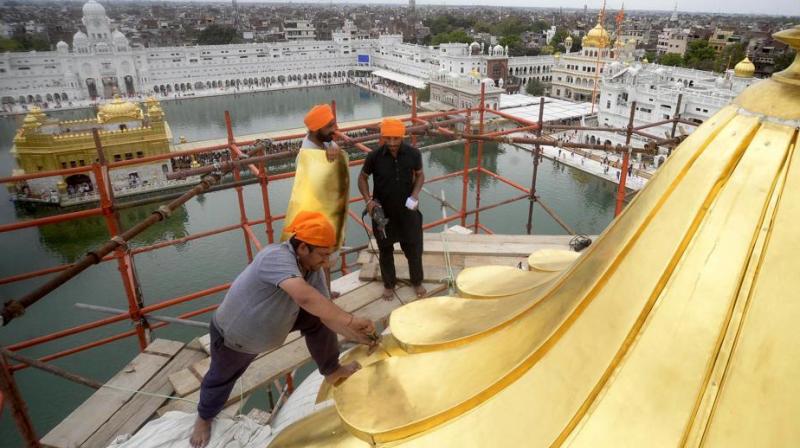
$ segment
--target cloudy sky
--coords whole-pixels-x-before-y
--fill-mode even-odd
[[[800,0],[678,0],[678,11],[696,12],[783,15],[796,16],[800,24]],[[428,4],[439,5],[485,5],[489,3],[491,7],[504,6],[549,7],[582,8],[585,1],[590,9],[597,9],[602,5],[602,0],[576,0],[572,2],[553,0],[502,0],[498,2],[488,2],[484,0],[417,0],[418,5]],[[656,10],[671,11],[675,4],[675,0],[624,0],[625,6],[626,10]],[[406,4],[408,0],[335,0],[336,4],[347,3],[376,4]],[[623,0],[608,0],[607,8],[615,10],[619,8]],[[298,4],[315,2],[328,4],[330,0],[297,0]],[[263,2],[274,2],[271,0],[239,0],[240,3]],[[190,0],[197,2],[220,2],[220,0]],[[278,0],[277,2],[284,3],[291,2],[291,0]]]

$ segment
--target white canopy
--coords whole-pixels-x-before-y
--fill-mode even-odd
[[[383,69],[379,69],[372,72],[373,75],[388,79],[399,83],[414,87],[420,89],[425,89],[427,82],[419,78]]]

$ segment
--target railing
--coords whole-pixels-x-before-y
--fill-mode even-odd
[[[286,218],[284,214],[273,214],[270,204],[270,183],[294,178],[295,172],[268,174],[267,165],[271,160],[294,156],[292,151],[259,156],[258,141],[238,141],[233,133],[230,115],[225,112],[227,143],[118,162],[105,162],[99,134],[94,133],[99,162],[89,166],[0,178],[0,183],[17,183],[32,179],[93,172],[99,207],[0,225],[0,233],[94,216],[104,216],[110,240],[77,262],[8,276],[0,279],[0,285],[56,274],[53,278],[22,298],[6,302],[2,310],[2,324],[7,325],[21,316],[25,309],[84,270],[97,263],[116,262],[127,298],[128,311],[9,345],[0,354],[0,400],[11,404],[15,420],[25,441],[31,446],[39,446],[23,400],[14,382],[14,374],[29,367],[43,368],[51,373],[60,373],[43,363],[86,351],[119,340],[135,337],[141,351],[148,345],[151,331],[169,324],[169,322],[148,323],[146,317],[154,312],[190,302],[227,290],[231,283],[225,283],[148,305],[142,300],[135,267],[135,256],[225,232],[241,230],[248,261],[263,247],[253,227],[264,223],[266,242],[275,242],[274,223]],[[537,202],[568,232],[572,231],[535,192],[541,145],[555,145],[553,138],[542,138],[544,99],[540,99],[539,121],[535,122],[517,118],[504,112],[485,108],[485,86],[481,86],[481,104],[476,108],[418,114],[414,92],[410,117],[405,118],[413,145],[419,136],[437,136],[463,140],[464,165],[462,169],[428,179],[427,184],[458,177],[462,180],[461,204],[456,213],[424,224],[423,229],[430,229],[455,221],[478,232],[493,233],[480,220],[480,213],[520,200],[529,200],[527,233],[532,233],[533,203]],[[111,171],[131,165],[165,160],[221,150],[227,151],[230,160],[222,163],[233,175],[233,182],[217,185],[220,179],[207,173],[220,167],[203,167],[186,170],[185,175],[205,175],[201,183],[188,192],[179,195],[173,194],[135,201],[136,205],[174,200],[156,210],[149,218],[128,229],[122,229],[114,212],[132,205],[116,203],[110,188]],[[148,227],[169,217],[172,211],[199,193],[234,188],[240,214],[238,223],[142,247],[128,248],[128,241]],[[484,141],[523,143],[534,145],[531,184],[528,188],[482,166]],[[87,332],[123,321],[133,322],[134,329],[61,350],[27,362],[18,352],[70,336]],[[372,150],[365,144],[378,141],[379,135],[371,133],[378,126],[376,122],[341,129],[337,134],[342,146],[356,148],[364,153]],[[517,190],[522,194],[493,204],[481,204],[480,184],[482,174],[494,178]],[[253,219],[244,211],[243,186],[259,183],[264,215]],[[487,112],[505,119],[519,128],[485,133],[484,127]],[[618,194],[617,215],[621,209],[629,153],[648,150],[627,147]],[[340,265],[334,272],[349,273],[347,257],[361,250],[364,246],[340,250]],[[467,209],[468,178],[473,174],[477,175],[475,209]],[[178,314],[177,319],[186,319],[214,311],[218,305],[211,305]],[[632,108],[629,126],[625,129],[609,128],[599,129],[576,127],[570,129],[588,129],[610,132],[626,132],[629,141],[635,130],[632,125],[635,112]],[[562,146],[589,149],[621,150],[610,146],[575,143]],[[271,142],[283,142],[304,137],[301,134],[275,136]],[[535,138],[507,136],[519,131],[534,131]],[[358,225],[370,230],[354,211],[347,212]],[[472,167],[470,157],[473,145],[477,146],[477,165]],[[349,166],[355,167],[365,163],[363,159],[350,161]],[[348,131],[361,131],[364,136],[350,137]],[[293,380],[290,375],[285,380],[290,391]],[[242,181],[243,170],[253,176]],[[361,197],[353,197],[348,202],[359,202]],[[20,362],[14,364],[9,363],[9,356]],[[436,143],[430,150],[443,147]],[[467,216],[473,216],[473,221],[468,224]],[[461,132],[454,128],[463,124]]]

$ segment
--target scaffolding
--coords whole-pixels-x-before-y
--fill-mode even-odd
[[[6,301],[0,314],[4,326],[21,316],[26,309],[86,269],[99,263],[116,262],[127,298],[127,311],[110,308],[111,316],[9,345],[0,349],[0,412],[7,401],[23,439],[30,446],[40,446],[24,401],[14,381],[14,373],[33,367],[94,388],[101,387],[98,383],[52,366],[48,362],[127,338],[136,338],[139,350],[144,351],[150,341],[151,331],[172,323],[192,325],[191,318],[214,311],[218,305],[205,306],[168,318],[153,313],[227,290],[231,284],[225,283],[148,305],[144,303],[135,269],[135,256],[218,234],[239,230],[242,234],[248,261],[263,247],[253,227],[264,224],[267,243],[275,242],[274,223],[285,219],[285,214],[273,214],[270,203],[270,183],[294,178],[295,172],[268,174],[270,161],[294,157],[295,151],[270,152],[273,143],[303,138],[303,134],[280,135],[270,140],[237,140],[233,132],[230,114],[226,111],[224,116],[228,143],[113,163],[105,160],[99,133],[93,132],[99,161],[89,166],[0,178],[0,184],[17,183],[32,179],[83,173],[93,173],[99,194],[99,206],[89,209],[1,225],[0,234],[43,225],[66,222],[93,216],[103,216],[110,239],[76,262],[0,278],[0,285],[56,274],[53,278],[21,298]],[[625,198],[626,178],[631,155],[637,153],[655,154],[658,146],[676,147],[684,136],[674,136],[677,124],[696,125],[675,115],[670,120],[634,127],[636,104],[631,104],[628,126],[624,128],[575,126],[543,123],[545,100],[540,100],[538,121],[534,122],[485,107],[485,85],[481,85],[481,99],[477,107],[430,113],[419,113],[415,91],[412,95],[410,115],[404,119],[413,146],[420,137],[443,137],[451,141],[447,144],[433,144],[421,150],[437,150],[463,139],[463,169],[427,179],[426,185],[461,176],[462,189],[460,205],[453,214],[423,224],[423,229],[431,229],[456,221],[478,233],[494,233],[480,221],[480,213],[518,201],[529,200],[526,232],[532,235],[534,203],[538,203],[568,234],[576,233],[537,195],[537,175],[543,146],[622,152],[621,175],[616,197],[615,217],[621,212]],[[186,192],[121,203],[115,200],[110,183],[110,171],[131,165],[161,161],[214,151],[227,151],[230,160],[172,173],[168,177],[202,176],[198,184]],[[130,248],[127,243],[148,227],[168,219],[173,211],[197,195],[231,188],[235,191],[240,214],[238,223],[142,247]],[[484,143],[491,142],[532,145],[531,184],[526,187],[482,166]],[[20,355],[20,351],[123,321],[131,321],[133,329],[33,359]],[[379,141],[376,122],[338,129],[336,135],[341,146],[367,153],[372,150],[367,144]],[[626,135],[626,146],[617,145],[561,142],[545,133],[565,130],[621,133]],[[489,204],[481,204],[481,176],[494,178],[520,192],[511,198]],[[144,220],[124,230],[114,212],[134,206],[167,201]],[[245,211],[244,186],[258,183],[264,215],[253,220]],[[506,120],[513,127],[503,130],[486,132],[487,114]],[[332,272],[349,273],[347,257],[365,247],[341,248],[339,267]],[[646,133],[644,129],[672,122],[671,137],[661,138]],[[472,174],[476,177],[475,208],[468,209],[469,179]],[[641,148],[631,148],[631,138],[635,134],[651,140]],[[372,229],[351,209],[348,216],[370,233]],[[294,379],[290,372],[284,379],[284,389],[291,393]],[[476,165],[470,164],[473,145],[478,153]],[[349,161],[350,168],[364,164],[364,159]],[[347,134],[353,131],[362,131],[368,134],[353,138]],[[349,199],[349,204],[361,201],[359,196]],[[222,182],[227,174],[232,174],[232,181]],[[676,110],[680,111],[680,96]]]

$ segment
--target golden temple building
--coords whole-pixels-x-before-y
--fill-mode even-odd
[[[381,348],[369,356],[362,347],[347,353],[343,362],[358,360],[364,367],[339,386],[319,389],[318,403],[330,403],[282,430],[269,447],[665,447],[800,447],[800,346],[795,328],[800,319],[800,235],[800,153],[797,148],[800,125],[800,54],[789,68],[753,85],[687,137],[642,191],[589,248],[578,254],[552,252],[531,254],[530,271],[501,266],[467,268],[456,278],[457,295],[414,301],[394,311]],[[800,50],[799,26],[775,34],[776,38]]]
[[[108,162],[138,159],[150,156],[169,153],[171,149],[172,134],[158,101],[151,97],[142,106],[116,96],[113,101],[100,107],[95,118],[72,120],[49,119],[38,107],[32,106],[14,140],[12,151],[18,168],[13,175],[18,175],[86,166],[99,161],[92,130],[98,128],[105,158]],[[51,198],[57,194],[71,193],[76,189],[86,192],[94,189],[93,175],[89,172],[64,176],[56,176],[31,180],[20,186],[16,186],[18,193],[24,190],[27,195],[35,198],[50,193]],[[164,173],[172,170],[168,163],[135,165],[112,171],[112,182],[137,182],[142,179],[161,180]]]

